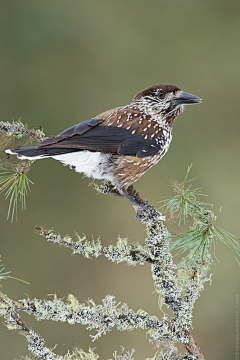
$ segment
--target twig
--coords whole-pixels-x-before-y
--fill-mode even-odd
[[[20,308],[23,309],[23,306],[19,302],[15,302],[4,296],[0,296],[0,301],[2,313],[4,313],[4,316],[8,329],[17,329],[23,331],[28,341],[28,348],[30,352],[38,357],[43,360],[63,360],[63,357],[61,355],[60,357],[55,354],[48,348],[44,344],[45,342],[43,338],[33,331],[27,327],[16,310]]]
[[[19,119],[17,122],[13,122],[11,123],[7,121],[7,122],[0,121],[0,134],[2,133],[6,133],[11,136],[11,135],[15,135],[18,138],[20,138],[27,135],[41,141],[45,139],[46,137],[40,125],[38,129],[28,129],[28,127],[22,124],[22,123]]]
[[[205,360],[204,356],[203,355],[200,350],[200,349],[195,341],[191,332],[186,331],[186,335],[187,334],[189,338],[189,342],[185,344],[185,347],[190,354],[196,356],[197,356],[197,360]]]
[[[178,285],[177,276],[175,272],[176,266],[173,262],[171,253],[169,250],[169,243],[170,235],[164,225],[165,217],[156,210],[150,208],[146,210],[143,210],[139,216],[139,220],[146,225],[148,237],[146,238],[144,247],[140,245],[134,247],[121,239],[116,246],[102,247],[100,241],[94,242],[88,242],[84,236],[79,242],[73,242],[69,235],[63,238],[52,231],[48,231],[38,225],[36,228],[47,240],[61,244],[72,249],[74,253],[82,253],[85,257],[105,255],[109,259],[116,262],[125,261],[133,265],[147,262],[151,262],[152,274],[156,288],[167,307],[172,307],[174,318],[168,320],[166,316],[163,322],[158,324],[159,330],[158,332],[154,326],[151,332],[151,341],[155,342],[157,346],[164,344],[164,340],[179,342],[186,344],[190,343],[189,331],[192,323],[192,313],[195,301],[199,296],[205,282],[209,280],[206,276],[208,269],[201,273],[195,272],[194,276],[186,271],[187,277],[185,283],[186,287],[185,291]],[[161,329],[164,325],[165,337],[161,335]],[[124,314],[125,321],[129,321],[128,315]],[[120,321],[118,317],[118,321],[123,322],[122,316]]]

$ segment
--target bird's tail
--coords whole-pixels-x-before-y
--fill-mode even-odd
[[[18,158],[23,159],[27,159],[34,160],[42,158],[49,155],[44,154],[44,150],[42,149],[38,149],[34,146],[28,146],[30,147],[25,147],[10,149],[4,151],[8,154],[15,155],[17,155]]]
[[[25,159],[34,160],[41,159],[46,157],[50,157],[64,153],[72,152],[74,150],[72,149],[65,149],[47,148],[41,147],[38,145],[36,146],[24,147],[4,150],[7,153],[13,155],[17,155],[17,157],[23,160]]]

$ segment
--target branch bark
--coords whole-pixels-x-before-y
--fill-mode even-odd
[[[196,342],[193,337],[193,336],[190,331],[186,331],[186,335],[187,334],[189,338],[189,342],[185,344],[185,347],[188,352],[192,355],[197,356],[197,359],[200,360],[205,360],[205,359]]]

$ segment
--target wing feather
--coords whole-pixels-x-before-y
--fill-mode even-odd
[[[46,154],[54,152],[54,154],[67,152],[66,153],[84,150],[95,151],[99,152],[140,157],[145,157],[156,154],[161,148],[154,138],[144,139],[141,134],[135,135],[129,130],[123,127],[118,127],[117,124],[106,125],[105,116],[101,118],[94,118],[75,125],[67,129],[58,135],[44,140],[37,145],[35,149],[42,149]]]

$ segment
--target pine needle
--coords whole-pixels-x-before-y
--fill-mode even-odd
[[[21,204],[22,210],[26,209],[26,196],[30,188],[30,183],[32,183],[27,176],[26,171],[30,168],[24,164],[21,166],[19,166],[14,169],[15,170],[0,168],[0,193],[5,192],[5,199],[9,199],[9,206],[8,210],[7,219],[11,216],[11,221],[12,223],[15,215],[17,221],[18,217],[18,200]]]
[[[240,257],[240,243],[238,238],[226,231],[216,226],[216,221],[218,217],[214,215],[213,208],[210,210],[205,208],[211,204],[209,204],[198,200],[198,196],[207,196],[200,193],[201,188],[191,189],[192,184],[186,187],[187,179],[191,166],[188,168],[186,176],[182,184],[175,182],[172,183],[174,193],[177,194],[173,197],[169,197],[162,201],[165,208],[165,212],[170,212],[172,216],[175,215],[179,220],[179,226],[182,220],[185,224],[190,216],[192,225],[190,230],[171,237],[171,241],[170,250],[177,250],[176,255],[182,255],[181,259],[178,263],[179,266],[185,266],[193,268],[197,266],[201,266],[209,262],[214,265],[214,260],[217,259],[215,251],[217,242],[218,240],[222,242],[232,254],[240,266],[239,255]]]
[[[23,282],[27,284],[31,284],[30,283],[24,280],[14,277],[13,277],[9,275],[12,272],[10,271],[4,273],[3,270],[4,272],[5,268],[1,263],[0,265],[0,281],[5,280],[9,278],[17,280]],[[0,261],[2,261],[1,258]],[[0,286],[1,288],[1,284]]]

